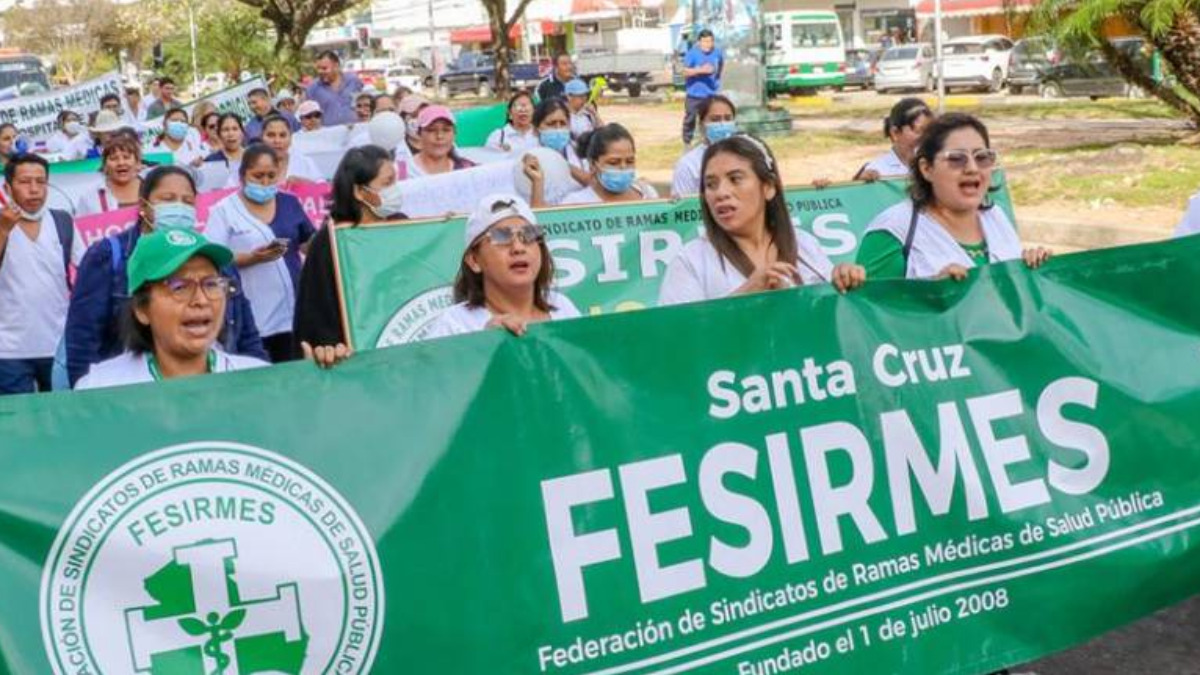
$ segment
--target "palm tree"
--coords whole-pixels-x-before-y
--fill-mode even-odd
[[[1200,0],[1043,0],[1034,14],[1034,29],[1051,34],[1067,45],[1097,48],[1127,81],[1187,116],[1195,127],[1200,127]],[[1171,73],[1171,77],[1156,77],[1147,72],[1139,55],[1118,48],[1104,37],[1103,27],[1112,19],[1122,19],[1144,39],[1149,49],[1159,54]]]

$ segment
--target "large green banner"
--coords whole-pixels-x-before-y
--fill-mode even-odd
[[[558,269],[557,286],[587,315],[655,306],[662,275],[681,247],[704,230],[697,198],[682,200],[550,209],[537,213]],[[352,346],[361,350],[421,340],[440,311],[452,304],[451,289],[462,255],[465,218],[417,223],[393,224],[336,230],[336,246],[347,327]],[[870,183],[848,183],[817,190],[810,187],[788,189],[787,199],[797,225],[813,234],[834,262],[851,262],[867,226],[882,211],[906,198],[906,182],[893,180]],[[1004,174],[995,172],[993,200],[1015,220]]]
[[[1188,240],[1065,256],[1032,273],[1018,263],[986,267],[963,282],[876,282],[843,297],[827,288],[808,288],[534,326],[523,339],[498,331],[362,353],[329,372],[307,363],[123,389],[0,399],[0,674],[208,675],[364,673],[523,674],[715,673],[721,675],[891,673],[976,675],[1077,643],[1200,591],[1200,306],[1183,288],[1200,288],[1200,236]]]

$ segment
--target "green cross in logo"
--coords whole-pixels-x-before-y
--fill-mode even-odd
[[[303,663],[308,640],[301,619],[297,585],[293,583],[277,585],[275,597],[252,600],[241,600],[235,578],[236,544],[232,539],[202,541],[173,549],[173,560],[147,579],[144,585],[156,604],[125,611],[131,655],[135,671],[155,675],[250,675],[257,672],[278,671],[298,674]]]

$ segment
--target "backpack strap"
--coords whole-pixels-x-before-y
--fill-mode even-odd
[[[74,238],[74,224],[71,216],[67,212],[56,209],[50,209],[62,250],[63,259],[68,289],[72,289],[73,285],[70,274],[71,262]]]
[[[919,208],[915,200],[912,203],[912,214],[910,220],[903,247],[903,255],[907,265],[913,243],[917,226],[919,214]]]
[[[97,190],[98,194],[99,202],[101,207],[101,211],[107,213],[110,209],[106,190],[103,187]]]

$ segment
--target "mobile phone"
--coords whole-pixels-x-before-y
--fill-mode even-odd
[[[270,245],[274,248],[280,248],[286,250],[289,246],[290,240],[285,238],[275,238]]]

